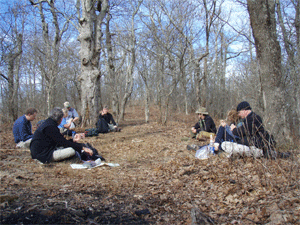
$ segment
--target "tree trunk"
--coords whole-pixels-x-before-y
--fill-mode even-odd
[[[99,81],[100,76],[99,63],[100,56],[101,50],[101,36],[102,38],[101,24],[106,15],[109,6],[108,4],[108,0],[98,1],[97,4],[91,0],[81,0],[82,17],[79,19],[80,29],[79,27],[80,33],[78,38],[81,44],[80,56],[81,58],[81,74],[79,79],[81,84],[82,122],[82,126],[84,126],[92,124],[97,116],[97,110],[95,106],[95,97],[97,81]],[[99,15],[96,14],[96,10],[99,10]]]
[[[276,136],[282,137],[289,135],[286,130],[284,118],[285,118],[284,105],[283,99],[284,95],[282,83],[283,84],[281,66],[281,49],[277,39],[275,13],[275,1],[255,0],[247,0],[248,6],[248,10],[255,43],[261,78],[262,80],[262,89],[266,99],[264,107],[264,116],[266,127]]]
[[[18,97],[19,81],[19,77],[18,70],[15,70],[16,63],[16,59],[22,54],[22,50],[23,38],[21,34],[19,34],[18,36],[17,34],[16,47],[16,52],[11,52],[8,57],[8,78],[7,76],[8,83],[9,103],[9,114],[12,121],[15,121],[18,117]]]
[[[110,29],[110,22],[111,16],[108,12],[107,16],[106,29],[106,41],[107,59],[107,63],[106,61],[107,66],[106,67],[108,72],[109,84],[108,90],[110,94],[111,97],[112,109],[113,112],[118,115],[119,113],[118,96],[116,84],[116,75],[114,59],[112,48],[112,43]]]
[[[136,38],[135,33],[134,20],[137,13],[139,9],[142,2],[142,0],[139,0],[137,7],[135,8],[131,18],[131,33],[130,42],[131,42],[130,46],[130,50],[131,56],[130,63],[127,74],[126,80],[126,84],[125,93],[122,100],[121,105],[121,109],[119,117],[119,119],[124,120],[124,118],[125,108],[128,100],[132,93],[133,89],[133,75],[136,59]]]

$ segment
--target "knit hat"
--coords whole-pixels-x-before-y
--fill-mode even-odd
[[[69,102],[65,102],[64,105],[65,109],[66,108],[70,107],[70,103]]]
[[[244,102],[239,103],[237,107],[237,111],[246,110],[251,110],[250,104],[246,101],[242,101]]]
[[[201,114],[208,115],[209,114],[206,109],[205,107],[200,107],[196,112],[197,114]]]

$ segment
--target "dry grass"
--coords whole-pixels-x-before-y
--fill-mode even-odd
[[[293,150],[293,157],[287,160],[272,160],[245,158],[229,159],[221,156],[217,156],[208,160],[197,160],[194,156],[194,152],[186,151],[186,145],[194,142],[181,140],[183,136],[188,136],[190,127],[194,124],[196,120],[195,116],[173,115],[167,126],[162,126],[155,122],[155,116],[149,124],[145,124],[139,115],[144,115],[141,110],[133,107],[126,115],[126,120],[121,124],[122,132],[105,134],[86,139],[104,156],[107,162],[119,163],[121,167],[100,167],[90,170],[73,170],[70,166],[70,161],[45,165],[41,165],[32,160],[29,151],[9,150],[14,146],[11,134],[7,132],[8,137],[1,141],[0,162],[1,174],[1,223],[11,223],[15,224],[28,223],[46,223],[50,224],[67,223],[94,224],[188,224],[192,222],[190,212],[192,208],[197,208],[213,219],[218,224],[265,224],[271,222],[275,224],[295,224],[300,223],[299,161],[299,149]]]

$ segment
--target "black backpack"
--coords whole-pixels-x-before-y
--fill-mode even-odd
[[[109,132],[109,128],[108,124],[105,120],[104,118],[100,117],[99,118],[99,119],[96,124],[96,127],[99,133],[107,133]]]

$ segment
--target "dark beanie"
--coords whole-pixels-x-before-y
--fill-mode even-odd
[[[244,110],[251,110],[250,104],[248,102],[244,101],[240,103],[239,103],[237,107],[237,111]]]

